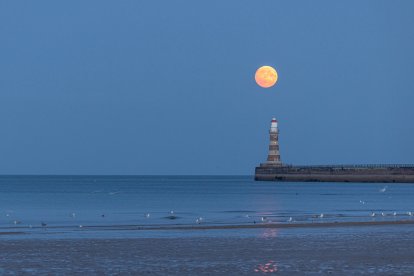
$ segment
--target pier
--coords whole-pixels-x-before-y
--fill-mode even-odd
[[[305,165],[301,166],[295,165],[285,164],[281,162],[278,137],[279,137],[278,124],[276,119],[272,118],[270,130],[269,129],[270,140],[267,161],[259,166],[255,168],[255,180],[262,181],[285,181],[308,182],[362,182],[385,183],[414,183],[414,164],[361,164],[339,165]]]
[[[255,180],[272,181],[286,181],[309,182],[362,182],[385,183],[414,183],[414,165],[406,164],[398,164],[382,165],[377,164],[367,165],[363,164],[353,165],[330,165],[308,166],[296,166],[290,165],[274,166],[270,166],[266,164],[261,164],[261,166],[255,168]]]

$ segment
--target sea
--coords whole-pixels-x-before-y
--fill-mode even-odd
[[[244,236],[248,231],[226,231],[222,226],[232,226],[236,228],[250,225],[275,224],[310,224],[332,222],[398,221],[414,219],[414,184],[348,183],[318,183],[266,182],[254,181],[253,176],[0,176],[0,239],[47,239],[151,237],[187,237],[191,235],[212,235],[216,236],[235,235]],[[201,229],[211,227],[212,231],[187,231]]]

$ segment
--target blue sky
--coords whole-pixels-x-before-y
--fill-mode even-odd
[[[274,1],[219,1],[0,1],[0,174],[252,174],[255,166],[266,158],[270,118],[275,115],[279,121],[282,162],[296,164],[381,163],[414,163],[414,81],[414,1]],[[262,89],[254,83],[255,69],[264,64],[274,66],[280,75],[277,85],[270,89]]]

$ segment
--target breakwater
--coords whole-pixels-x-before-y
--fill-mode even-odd
[[[388,183],[414,183],[414,165],[410,164],[402,164],[380,165],[375,164],[371,165],[328,165],[306,166],[281,165],[276,166],[264,163],[255,169],[255,180],[262,181],[284,181],[307,182],[365,182]]]

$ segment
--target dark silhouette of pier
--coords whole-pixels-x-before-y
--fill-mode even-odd
[[[280,181],[316,182],[366,182],[389,183],[414,183],[414,164],[360,164],[338,165],[303,165],[299,166],[291,165],[282,165],[276,166],[266,163],[264,163],[255,169],[255,180]]]

